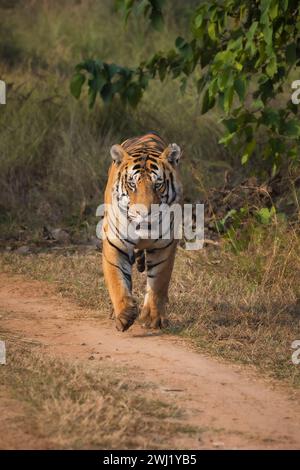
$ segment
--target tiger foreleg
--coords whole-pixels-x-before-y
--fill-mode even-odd
[[[113,246],[107,239],[103,241],[103,270],[105,280],[113,306],[114,310],[116,325],[117,329],[121,331],[127,330],[134,322],[138,314],[138,308],[135,300],[132,295],[132,283],[131,279],[132,261],[132,256],[123,249],[122,250],[115,246]]]
[[[140,316],[140,320],[144,323],[146,327],[155,328],[162,328],[168,326],[168,320],[166,317],[166,306],[168,299],[168,290],[174,263],[176,247],[176,240],[169,248],[159,250],[149,250],[147,253],[147,289],[142,310]]]

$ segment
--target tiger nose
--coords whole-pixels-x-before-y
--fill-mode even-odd
[[[149,206],[143,205],[139,205],[136,209],[136,214],[144,218],[148,217],[151,213],[151,205]]]

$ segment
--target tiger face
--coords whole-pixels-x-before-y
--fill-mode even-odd
[[[166,205],[170,206],[175,203],[179,202],[181,198],[182,189],[177,170],[177,166],[181,155],[180,147],[174,143],[159,151],[153,152],[153,148],[147,149],[147,146],[143,146],[140,151],[133,154],[121,145],[113,145],[111,149],[111,155],[117,170],[113,192],[118,202],[120,208],[127,211],[129,219],[134,220],[139,222],[148,218],[151,213],[153,216],[153,209],[158,211],[161,206]]]

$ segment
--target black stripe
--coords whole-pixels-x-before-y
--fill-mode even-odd
[[[167,187],[166,192],[167,202],[169,198],[170,183],[168,178],[166,181],[167,183]]]
[[[174,239],[172,239],[172,241],[166,245],[162,247],[155,248],[148,250],[146,250],[146,252],[151,254],[155,252],[169,247],[174,241]]]
[[[157,163],[157,159],[153,157],[149,156],[147,156],[147,160],[150,160],[152,162]]]
[[[147,270],[151,270],[153,268],[158,266],[164,262],[168,260],[168,258],[167,258],[163,259],[163,260],[153,264],[149,263],[145,263],[147,264]]]
[[[164,235],[170,230],[170,231],[173,230],[174,226],[174,214],[175,213],[171,212],[172,219],[168,228],[167,227],[167,231],[163,233],[160,233],[159,237],[157,238],[159,239],[154,240],[154,243],[162,239],[163,239]],[[161,224],[160,227],[161,228],[162,228]]]
[[[131,265],[134,264],[134,258],[133,261],[129,254],[125,252],[113,243],[111,241],[108,237],[107,235],[107,240],[112,247],[114,247],[114,248],[128,259],[128,261]]]
[[[112,220],[111,222],[109,215],[108,218],[108,222],[112,231],[115,231],[113,230],[114,228],[117,235],[117,238],[126,246],[125,242],[129,243],[130,244],[135,246],[136,243],[132,241],[129,239],[122,238],[120,232],[116,226],[113,226],[112,228]]]
[[[172,173],[170,172],[171,187],[173,192],[175,193],[176,192],[175,190],[174,181],[174,177]]]
[[[116,226],[112,226],[112,222],[109,216],[108,217],[108,223],[112,232],[114,232],[114,229],[116,233],[113,233],[117,236],[115,237],[118,238],[125,247],[126,245],[123,238],[120,237],[120,233],[117,227]]]
[[[119,266],[109,261],[105,255],[104,256],[104,252],[103,255],[107,262],[111,265],[115,267],[120,270],[123,275],[125,278],[129,286],[129,289],[131,292],[132,288],[132,282],[131,275],[126,272]]]
[[[158,170],[159,169],[157,165],[153,163],[151,163],[150,166],[151,169]]]

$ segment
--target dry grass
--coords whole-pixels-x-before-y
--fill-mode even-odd
[[[30,346],[19,339],[12,340],[5,332],[1,332],[1,339],[8,337],[7,346],[9,353],[7,365],[1,369],[0,386],[8,387],[14,397],[21,402],[26,402],[26,413],[19,425],[39,439],[44,439],[50,448],[77,449],[96,448],[100,449],[161,448],[166,447],[174,435],[194,431],[179,423],[180,412],[175,406],[160,399],[153,389],[153,385],[135,382],[127,377],[132,375],[126,370],[110,366],[101,360],[101,367],[92,363],[82,363],[71,364],[58,359],[52,359],[43,355],[38,347]]]
[[[124,108],[117,100],[110,105],[104,105],[99,100],[93,110],[88,109],[86,91],[78,102],[70,95],[69,84],[76,64],[87,58],[96,58],[129,66],[135,66],[155,50],[170,48],[181,29],[185,31],[188,21],[185,11],[190,5],[168,0],[166,7],[167,35],[153,31],[142,18],[132,18],[126,29],[121,15],[113,11],[114,2],[110,0],[85,0],[42,1],[35,0],[28,2],[14,1],[15,8],[0,8],[0,77],[8,83],[7,105],[1,108],[0,121],[0,224],[2,232],[7,238],[39,233],[44,225],[67,226],[89,234],[89,225],[93,224],[95,211],[101,201],[110,160],[109,149],[112,144],[121,142],[127,138],[155,129],[171,142],[178,141],[185,151],[183,169],[187,197],[194,199],[200,196],[194,176],[196,170],[213,180],[216,173],[223,175],[224,167],[230,167],[230,161],[219,167],[217,162],[224,158],[224,152],[218,144],[219,126],[213,116],[200,116],[199,103],[195,96],[195,88],[192,83],[183,97],[176,81],[170,80],[163,84],[154,81],[144,96],[140,106],[135,110]],[[213,171],[208,172],[213,155]]]
[[[26,256],[20,256],[16,254],[3,254],[0,258],[0,268],[3,270],[9,270],[13,272],[26,275],[34,279],[40,279],[56,284],[57,291],[70,297],[83,306],[100,309],[106,314],[110,310],[105,287],[101,264],[101,257],[100,253],[71,253],[65,252],[64,254],[44,253],[38,255],[30,254]]]
[[[245,250],[237,254],[232,252],[226,245],[199,252],[189,252],[179,249],[170,292],[169,314],[172,321],[170,332],[191,338],[196,346],[202,350],[221,357],[256,366],[275,377],[287,380],[294,385],[300,385],[300,368],[291,363],[291,342],[300,338],[300,289],[299,284],[300,262],[299,235],[284,228],[272,227],[263,233],[259,233],[260,242],[255,234]],[[3,254],[1,258],[2,269],[55,283],[58,290],[81,304],[97,309],[107,315],[111,310],[101,271],[101,253],[75,254],[48,254],[22,256],[14,254]],[[144,290],[145,278],[135,274],[135,293],[141,300]]]

